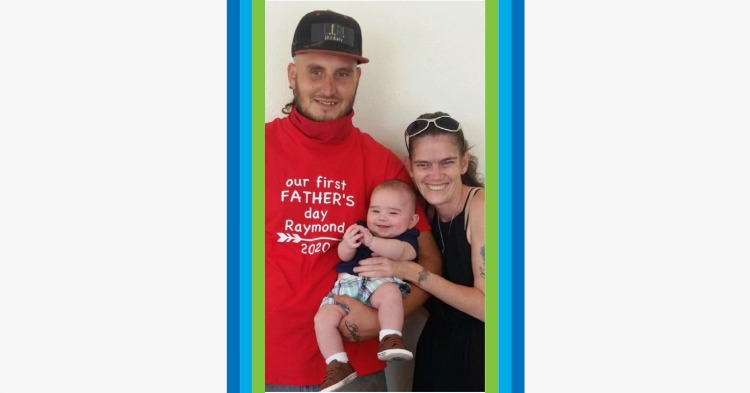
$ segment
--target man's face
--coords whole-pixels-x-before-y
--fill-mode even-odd
[[[294,56],[294,62],[288,65],[288,78],[295,95],[297,110],[306,117],[315,121],[328,121],[338,119],[349,114],[352,110],[361,71],[357,66],[356,60],[342,56],[314,53],[307,53]]]

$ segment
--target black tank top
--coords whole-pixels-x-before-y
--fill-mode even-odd
[[[433,235],[442,254],[442,276],[446,279],[457,284],[472,287],[474,286],[474,280],[471,259],[471,248],[467,238],[466,230],[468,221],[467,205],[469,200],[480,188],[472,188],[468,194],[461,213],[454,217],[450,223],[441,223],[436,212],[431,223]],[[425,308],[429,311],[431,317],[456,320],[467,319],[475,320],[476,319],[450,306],[433,296],[429,298],[425,304]]]
[[[420,335],[416,350],[413,384],[413,391],[444,391],[462,391],[481,392],[485,391],[485,357],[484,323],[448,305],[433,296],[424,304],[430,314]],[[432,220],[432,230],[437,243],[442,252],[443,263],[442,276],[452,282],[469,287],[474,286],[470,246],[466,236],[466,224],[468,220],[467,203],[479,188],[470,190],[461,213],[454,217],[451,223],[440,223],[436,213]]]

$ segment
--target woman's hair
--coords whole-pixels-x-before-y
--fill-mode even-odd
[[[438,128],[434,123],[429,123],[427,129],[411,137],[405,134],[407,141],[407,148],[410,159],[412,156],[412,152],[415,141],[427,135],[447,135],[451,137],[459,148],[459,152],[460,158],[472,148],[464,136],[461,128],[456,132],[449,131]],[[474,187],[484,187],[484,183],[480,178],[477,172],[478,164],[478,159],[473,155],[469,154],[469,160],[467,172],[461,175],[462,183]],[[432,113],[426,113],[421,115],[416,119],[435,119],[439,117],[446,116],[450,117],[449,114],[442,112],[436,112]]]

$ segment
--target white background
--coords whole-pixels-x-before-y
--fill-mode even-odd
[[[344,2],[316,1],[288,2],[266,1],[266,17],[265,60],[266,74],[265,121],[283,116],[281,110],[292,98],[287,77],[287,65],[292,62],[291,45],[296,25],[304,15],[315,10],[332,10],[352,17],[361,25],[363,40],[363,56],[371,61],[360,66],[362,72],[354,109],[354,124],[393,151],[401,158],[406,156],[403,133],[407,125],[423,113],[441,111],[449,113],[461,123],[465,136],[474,148],[470,151],[479,159],[479,172],[484,175],[485,161],[484,157],[485,111],[484,101],[485,79],[485,46],[484,1],[448,1],[376,2],[366,1]]]
[[[630,392],[718,393],[750,391],[750,142],[750,3],[740,1],[551,1],[526,0],[526,391],[532,393],[587,393]]]
[[[226,389],[226,7],[224,1],[92,1],[0,1],[0,267],[0,392],[220,392]]]
[[[0,392],[220,392],[225,390],[226,301],[225,296],[225,76],[225,6],[223,2],[49,2],[0,2]],[[748,133],[750,106],[748,6],[742,1],[527,1],[527,115],[526,384],[528,392],[750,392],[750,285],[750,238]],[[398,129],[413,117],[408,110]]]

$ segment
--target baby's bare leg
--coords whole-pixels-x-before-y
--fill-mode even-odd
[[[322,355],[326,359],[336,353],[344,352],[343,342],[338,330],[338,326],[341,320],[345,316],[345,312],[339,305],[322,305],[319,309],[314,319],[316,335],[319,347]]]
[[[379,321],[381,330],[388,329],[401,331],[403,326],[404,314],[402,295],[397,284],[389,282],[383,284],[377,288],[370,298],[370,302],[378,311]]]

